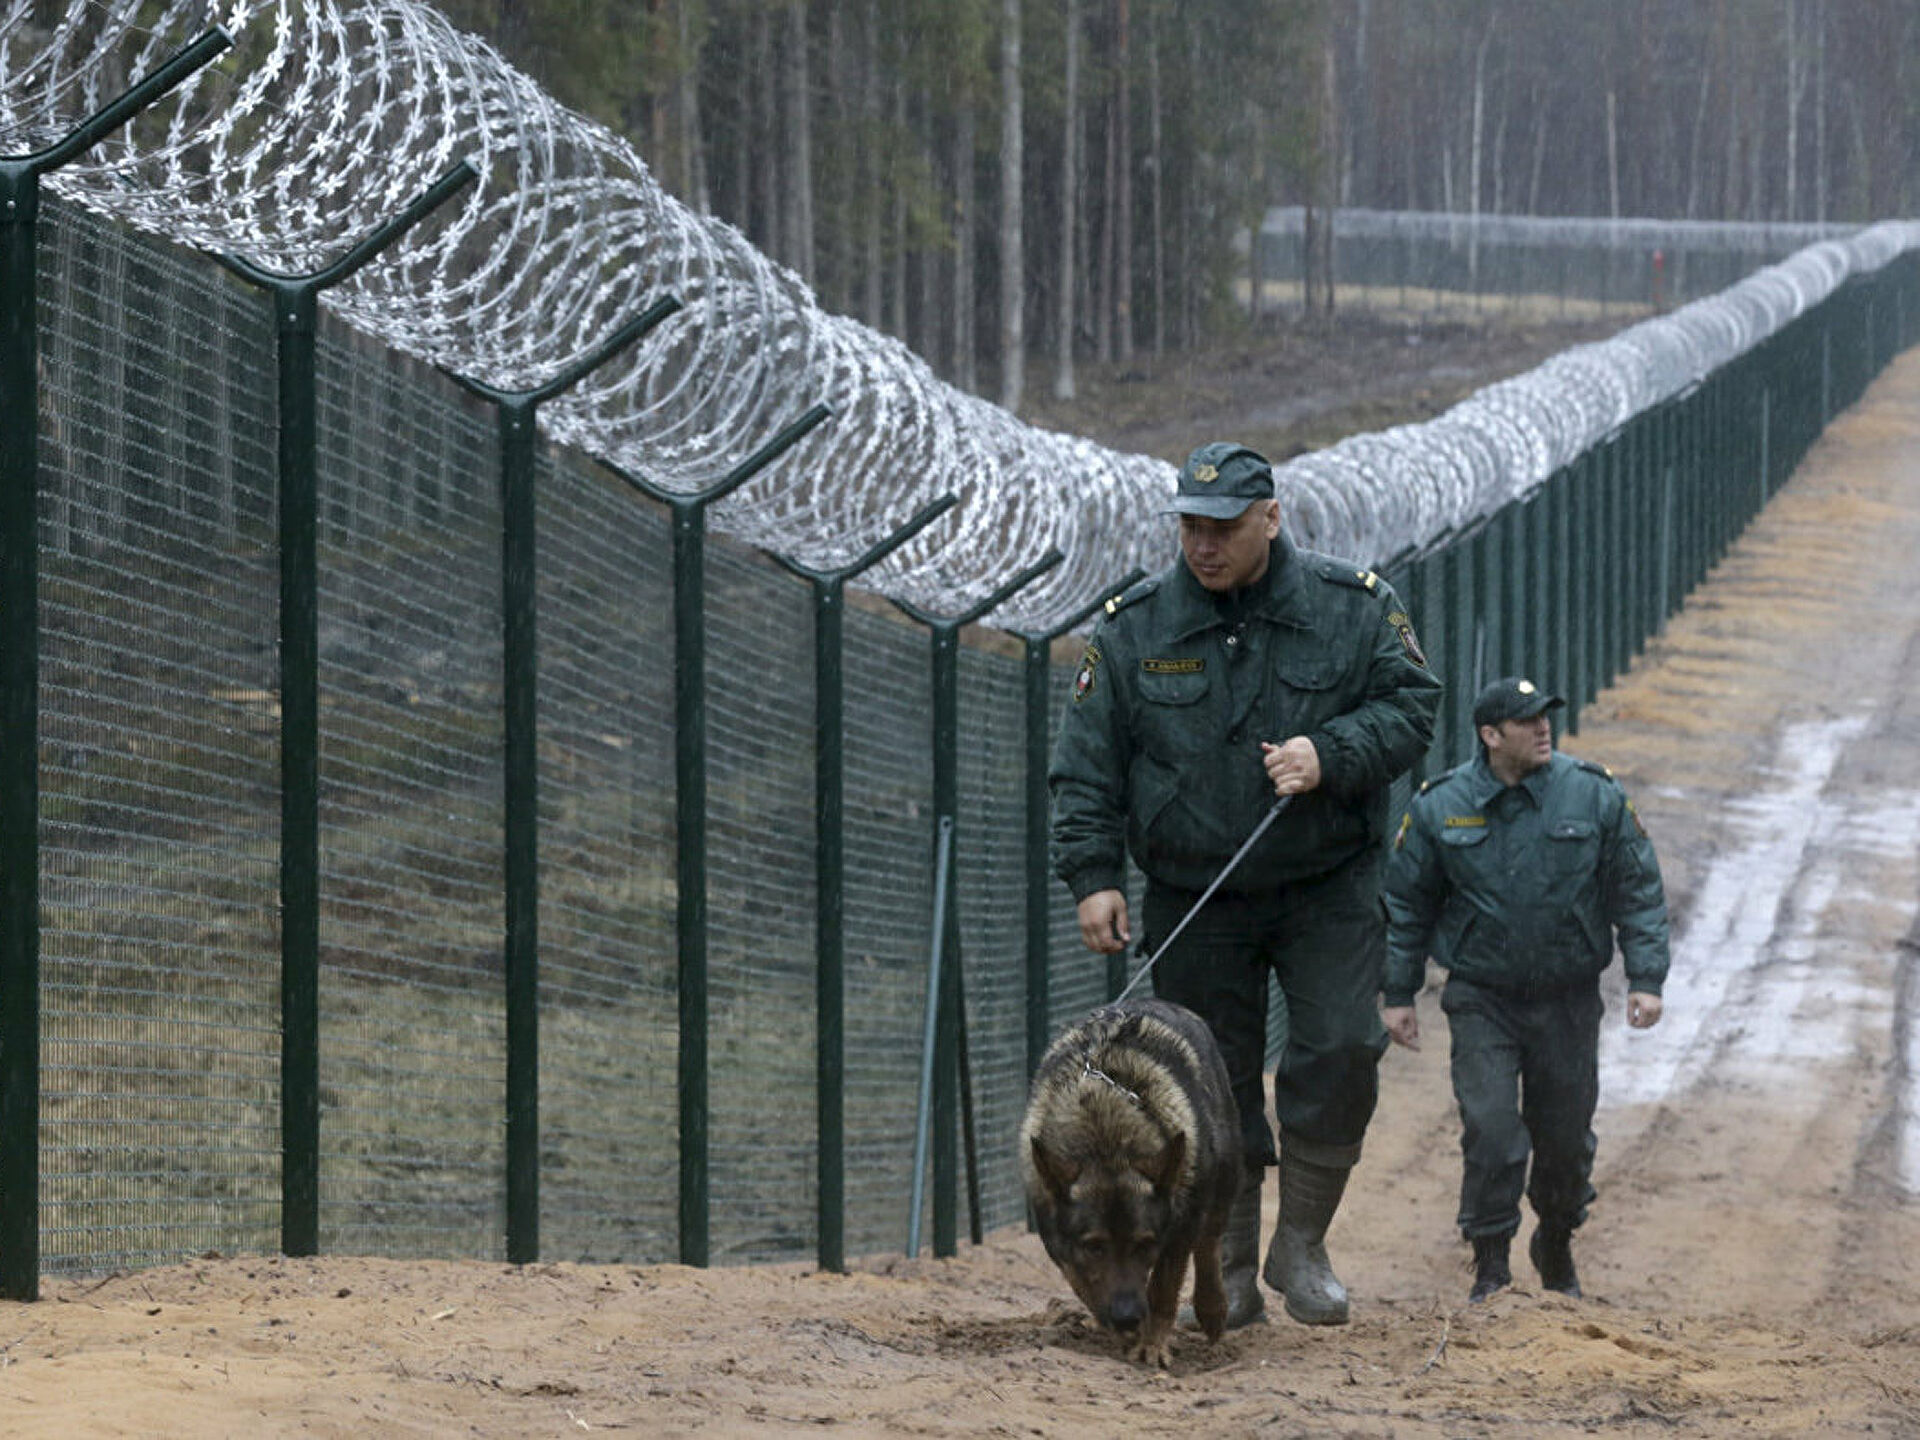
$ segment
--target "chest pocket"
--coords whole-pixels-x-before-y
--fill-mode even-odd
[[[1492,851],[1485,847],[1490,828],[1485,825],[1447,827],[1443,824],[1438,837],[1443,868],[1457,879],[1472,875],[1484,868]]]
[[[1170,762],[1204,748],[1208,741],[1207,708],[1203,704],[1210,692],[1211,676],[1204,670],[1188,673],[1158,673],[1143,671],[1137,677],[1138,714],[1144,747],[1165,762]]]
[[[1301,645],[1283,645],[1276,647],[1271,663],[1272,674],[1280,683],[1294,690],[1316,692],[1332,689],[1340,680],[1343,668],[1340,656],[1327,653],[1324,646],[1316,649]]]
[[[1143,670],[1138,679],[1138,694],[1144,703],[1154,706],[1190,706],[1204,698],[1209,688],[1209,677],[1205,670],[1188,673],[1156,673]]]
[[[1599,829],[1591,820],[1559,819],[1547,825],[1544,863],[1554,875],[1567,876],[1593,872],[1598,863]]]

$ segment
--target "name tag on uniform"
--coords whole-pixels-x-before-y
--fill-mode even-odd
[[[1205,658],[1146,658],[1141,661],[1142,671],[1151,674],[1183,675],[1205,672]]]
[[[1444,820],[1445,828],[1483,828],[1488,823],[1483,815],[1471,815],[1469,816],[1447,816]]]

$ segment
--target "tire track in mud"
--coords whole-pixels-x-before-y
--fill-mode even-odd
[[[1603,1035],[1598,1202],[1584,1240],[1605,1290],[1636,1303],[1779,1314],[1839,1307],[1849,1319],[1901,1313],[1915,1275],[1915,1194],[1920,1185],[1916,947],[1920,939],[1920,724],[1915,723],[1920,607],[1912,557],[1920,547],[1920,358],[1898,360],[1857,409],[1839,418],[1792,479],[1636,665],[1592,706],[1568,749],[1611,765],[1633,793],[1669,873],[1675,944],[1663,1023],[1650,1032],[1625,1031],[1618,967],[1609,973],[1610,1013]]]

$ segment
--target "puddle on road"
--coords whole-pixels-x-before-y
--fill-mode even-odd
[[[1886,1030],[1896,1009],[1895,939],[1911,927],[1920,899],[1914,859],[1920,850],[1920,793],[1828,791],[1842,754],[1869,728],[1867,716],[1790,727],[1761,787],[1732,806],[1737,843],[1714,861],[1698,888],[1692,912],[1675,937],[1662,1022],[1651,1031],[1630,1031],[1616,1012],[1609,1015],[1600,1046],[1602,1107],[1612,1109],[1678,1097],[1711,1065],[1718,1080],[1817,1094],[1820,1087],[1806,1084],[1808,1066],[1853,1054],[1859,1034]],[[1901,1174],[1908,1189],[1920,1191],[1920,1098],[1909,1093],[1903,1100]],[[1859,923],[1847,934],[1827,929],[1828,910],[1837,902],[1862,918],[1879,912],[1863,946]],[[1908,1027],[1907,1075],[1920,1075],[1920,1024]]]

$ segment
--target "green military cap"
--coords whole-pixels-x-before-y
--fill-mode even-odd
[[[1472,715],[1474,727],[1499,724],[1507,720],[1530,719],[1547,710],[1564,706],[1564,699],[1541,689],[1531,681],[1520,677],[1508,676],[1494,681],[1485,686],[1475,698]]]
[[[1163,513],[1192,515],[1224,520],[1236,518],[1257,501],[1275,498],[1275,480],[1269,460],[1250,448],[1230,442],[1212,442],[1195,449],[1179,471],[1176,499]]]

